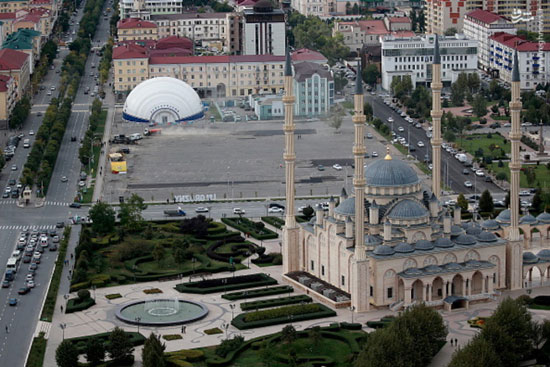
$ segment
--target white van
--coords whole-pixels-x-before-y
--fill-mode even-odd
[[[40,240],[40,245],[43,247],[48,247],[48,238],[46,237],[41,237]]]
[[[30,139],[24,139],[23,147],[26,148],[30,148]]]
[[[141,134],[139,133],[133,133],[135,134],[131,134],[129,137],[130,140],[133,141],[141,140],[142,138]]]
[[[10,258],[9,258],[7,263],[6,270],[13,270],[15,273],[17,270],[18,259],[12,257]]]

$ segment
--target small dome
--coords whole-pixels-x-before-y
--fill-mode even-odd
[[[491,230],[495,230],[499,228],[499,225],[497,221],[493,219],[488,219],[490,220],[484,220],[486,221],[482,222],[481,227],[484,229]]]
[[[381,237],[376,235],[372,235],[368,234],[369,235],[365,235],[365,244],[368,245],[376,245],[382,243],[383,241]]]
[[[434,244],[431,242],[427,240],[420,240],[415,243],[415,249],[418,250],[426,251],[434,249]]]
[[[383,256],[387,256],[392,255],[395,253],[394,249],[386,245],[379,245],[374,249],[373,253],[376,255]]]
[[[471,235],[465,234],[463,234],[454,239],[454,242],[460,245],[472,245],[476,243],[477,242],[475,237]]]
[[[522,258],[523,256],[523,263],[526,264],[530,264],[537,263],[539,259],[536,255],[531,252],[524,252]]]
[[[484,231],[477,235],[477,237],[478,241],[483,242],[495,242],[499,239],[498,238],[495,234],[491,232]]]
[[[453,237],[458,236],[464,233],[465,233],[464,229],[457,225],[452,225],[451,228],[451,236]]]
[[[540,222],[545,223],[550,223],[550,213],[544,212],[540,214],[535,218]]]
[[[509,209],[504,209],[506,210],[501,211],[495,220],[499,223],[510,223],[510,220],[511,214]]]
[[[415,250],[413,246],[405,242],[400,242],[402,243],[398,243],[394,248],[394,251],[397,253],[410,253],[415,251],[413,250]]]
[[[533,216],[530,214],[528,214],[520,218],[520,224],[535,224],[537,221],[537,219]]]
[[[344,200],[335,208],[334,212],[337,214],[349,216],[354,216],[355,214],[355,197],[351,197]]]
[[[389,186],[393,187],[396,186],[406,186],[416,184],[419,182],[418,176],[413,168],[409,164],[397,159],[379,159],[367,166],[365,170],[366,186],[380,186],[384,187]]]
[[[459,271],[463,268],[460,264],[453,262],[452,262],[444,265],[447,270],[452,271]]]
[[[476,226],[472,226],[467,229],[466,230],[466,234],[469,235],[475,236],[479,235],[482,231],[482,229]]]
[[[435,273],[439,273],[441,270],[441,268],[435,265],[428,265],[430,266],[426,266],[423,270],[427,273],[433,274]]]
[[[394,219],[416,219],[428,216],[429,214],[427,209],[423,205],[416,201],[408,199],[406,199],[397,203],[390,211],[388,217]]]
[[[471,259],[473,260],[469,260],[465,263],[470,267],[478,268],[483,264],[477,260]]]
[[[438,238],[434,243],[435,246],[441,248],[449,248],[454,246],[454,244],[450,239],[443,237],[442,238]]]
[[[548,249],[544,249],[540,251],[539,251],[537,255],[537,257],[545,261],[550,261],[550,250]]]
[[[146,123],[155,122],[161,124],[196,120],[202,118],[204,115],[202,103],[198,95],[192,87],[186,83],[178,79],[169,77],[156,77],[142,82],[135,87],[128,96],[125,102],[123,110],[123,117],[126,121]]]
[[[409,268],[405,270],[404,273],[409,276],[418,276],[423,274],[421,270],[417,268]]]

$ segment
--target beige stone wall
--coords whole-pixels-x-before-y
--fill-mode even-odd
[[[0,3],[0,13],[4,13],[15,12],[19,10],[28,8],[29,2],[30,1],[5,1]]]
[[[148,58],[143,58],[139,59],[129,59],[125,60],[117,59],[113,61],[114,65],[114,69],[115,91],[120,92],[125,92],[132,89],[145,80],[149,78]]]
[[[119,41],[140,40],[158,40],[159,36],[158,32],[158,28],[146,28],[136,27],[138,28],[120,29],[117,32],[117,34]]]

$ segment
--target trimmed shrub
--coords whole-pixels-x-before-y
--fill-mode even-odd
[[[207,335],[212,335],[224,333],[223,332],[221,329],[217,328],[212,328],[210,329],[205,329],[203,332]]]
[[[204,360],[204,353],[199,350],[182,350],[178,351],[164,353],[165,359],[167,366],[184,367],[191,367],[194,365],[190,362],[198,362]]]
[[[550,296],[544,295],[540,295],[542,296],[537,296],[533,298],[533,303],[538,305],[545,306],[550,306]]]
[[[341,321],[340,326],[342,329],[353,330],[362,330],[362,325],[359,323],[354,323],[342,322]]]
[[[336,316],[336,312],[321,304],[316,303],[312,304],[295,306],[288,306],[262,311],[240,314],[232,320],[231,324],[240,330],[262,327],[286,323],[329,317]]]
[[[164,292],[160,289],[156,288],[151,288],[153,289],[146,289],[142,291],[146,294],[159,294]]]
[[[284,220],[278,217],[268,216],[265,216],[261,217],[261,220],[279,229],[280,229],[284,226],[285,222]]]
[[[281,294],[289,293],[294,292],[293,287],[286,285],[282,286],[279,286],[259,289],[239,292],[235,292],[222,295],[222,298],[232,301],[244,299],[261,297],[266,296]]]
[[[252,274],[233,277],[210,279],[194,282],[190,282],[176,285],[175,289],[182,293],[189,293],[206,294],[239,289],[243,289],[277,284],[276,280],[263,273],[258,274]]]
[[[299,296],[294,296],[279,298],[270,299],[248,302],[240,303],[241,310],[246,311],[258,309],[274,307],[302,303],[308,303],[312,302],[311,297],[304,295],[297,295]]]
[[[165,334],[167,335],[163,335],[162,338],[168,341],[174,340],[178,340],[184,338],[179,334]]]
[[[243,232],[248,234],[254,238],[260,240],[265,240],[278,238],[278,234],[266,228],[260,228],[255,224],[258,223],[246,218],[242,218],[232,217],[230,218],[221,218],[222,222],[226,224]]]
[[[122,295],[118,293],[114,293],[116,294],[109,294],[105,295],[105,299],[106,298],[110,300],[116,299],[118,298],[122,298]]]
[[[66,305],[65,312],[66,314],[82,311],[87,309],[95,305],[95,301],[94,299],[90,297],[83,300],[79,298],[73,298],[68,300]]]
[[[227,230],[226,226],[222,223],[216,222],[210,222],[208,226],[207,232],[209,237],[213,235],[220,234],[226,232]]]
[[[110,332],[106,332],[97,334],[74,338],[66,339],[67,340],[74,344],[80,354],[85,353],[86,347],[89,339],[94,338],[98,338],[106,347],[111,333]],[[126,332],[130,343],[135,346],[143,345],[146,339],[143,335],[136,332]]]

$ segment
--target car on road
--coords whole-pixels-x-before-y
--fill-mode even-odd
[[[32,280],[34,279],[34,275],[32,274],[27,274],[26,279],[26,281]]]
[[[452,199],[448,200],[444,203],[444,205],[449,206],[453,206],[457,204],[457,201]]]
[[[8,181],[8,185],[13,186],[17,185],[16,184],[16,180],[15,179],[11,179]]]
[[[423,142],[422,141],[418,141],[417,146],[420,147],[424,147],[425,146]]]
[[[462,173],[465,175],[469,175],[469,172],[471,172],[467,169],[463,169]]]
[[[86,184],[86,182],[84,181],[79,181],[78,186],[80,187],[84,187]]]
[[[268,213],[282,213],[285,211],[281,208],[277,207],[272,207],[268,209]]]
[[[2,196],[2,198],[9,198],[10,197],[10,193],[6,192],[4,192]]]
[[[57,251],[57,247],[55,243],[53,244],[49,247],[50,252],[51,251]]]
[[[2,288],[8,288],[10,286],[10,282],[7,280],[3,280],[2,283]]]
[[[395,121],[394,120],[391,116],[387,118],[387,121],[391,123],[391,122]]]
[[[23,295],[24,295],[30,292],[31,289],[27,286],[26,286],[19,288],[18,293],[18,294]]]
[[[485,176],[484,181],[487,182],[491,183],[493,182],[491,177],[489,176]]]
[[[473,184],[469,181],[465,181],[464,184],[465,187],[468,188],[472,188],[473,186]]]
[[[429,170],[433,170],[433,165],[430,163],[428,166]]]
[[[29,133],[29,135],[32,135],[30,136],[34,135],[34,131],[32,130],[30,130]]]
[[[400,132],[404,132],[404,128],[400,126],[399,128],[398,126],[398,131]]]
[[[29,270],[37,270],[38,266],[38,264],[34,263],[33,263],[29,265]]]
[[[16,306],[18,301],[17,300],[16,298],[10,298],[8,302],[9,304],[9,306]]]
[[[11,166],[11,170],[13,171],[16,171],[18,168],[16,164],[14,164]]]
[[[522,190],[519,192],[519,196],[529,196],[532,194],[528,191],[530,190]]]
[[[65,224],[64,222],[57,222],[56,224],[56,228],[64,228]]]
[[[69,207],[74,208],[81,208],[81,204],[77,202],[74,202],[70,204]]]
[[[66,176],[62,176],[61,178],[61,182],[68,182],[68,178]]]
[[[324,171],[325,169],[326,168],[322,165],[318,165],[317,168],[318,171]]]
[[[245,210],[244,210],[240,208],[233,208],[233,214],[241,215],[245,214]]]
[[[368,138],[366,139],[372,139],[373,137],[374,136],[370,133],[368,133],[366,137]]]
[[[415,128],[420,128],[423,126],[419,123],[417,123],[413,126],[415,126]]]
[[[195,212],[198,213],[208,213],[209,211],[210,210],[206,207],[199,207],[195,209]]]
[[[50,91],[48,91],[47,94],[48,96],[52,96],[52,92]]]
[[[371,157],[375,157],[373,158],[378,157],[378,153],[375,151],[373,151],[371,155],[373,156]]]
[[[29,280],[26,282],[26,286],[30,288],[34,288],[35,286],[35,282],[33,280]]]
[[[342,170],[342,166],[338,164],[335,164],[331,167],[334,169],[340,171]]]
[[[485,174],[483,170],[479,169],[475,171],[476,176],[481,177],[483,177]]]

